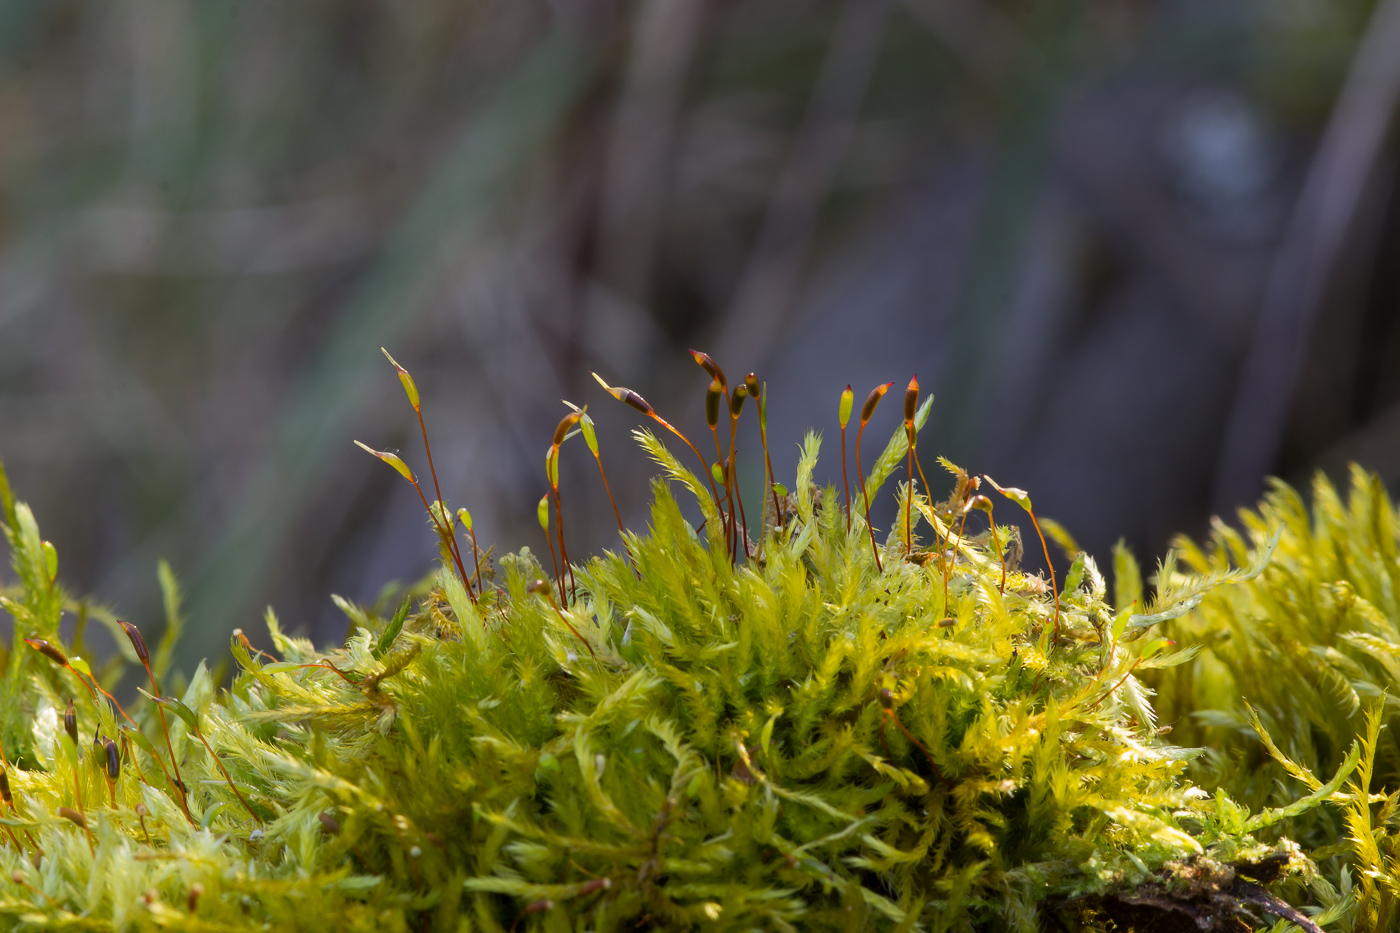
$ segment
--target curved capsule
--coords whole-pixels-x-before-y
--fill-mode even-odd
[[[53,645],[45,640],[33,638],[25,638],[25,643],[42,654],[61,666],[68,666],[69,662],[63,652]]]
[[[148,651],[142,635],[136,626],[123,620],[118,621],[131,643],[139,660],[148,667],[150,662]]]
[[[623,387],[613,387],[608,385],[595,371],[592,375],[601,387],[615,398],[626,403],[635,409],[647,415],[654,415],[654,409],[645,399],[633,390]]]
[[[863,404],[861,411],[861,423],[863,425],[869,421],[883,396],[894,383],[892,382],[878,386],[871,390]]]
[[[557,425],[553,436],[552,445],[557,448],[563,443],[569,432],[580,420],[583,416],[583,411],[576,411],[565,416]]]
[[[395,454],[389,452],[379,451],[373,449],[359,441],[355,440],[355,444],[391,466],[411,483],[417,483],[414,475],[405,462]]]
[[[385,348],[381,347],[381,351],[384,355],[395,368],[412,406],[416,411],[420,411],[420,400],[419,393],[412,377],[388,352]]]
[[[722,370],[707,353],[691,349],[690,353],[697,364],[701,366],[712,378],[718,380],[722,387],[727,387],[727,381]]]

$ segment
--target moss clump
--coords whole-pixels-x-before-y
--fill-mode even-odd
[[[1272,543],[1272,560],[1258,578],[1208,594],[1194,612],[1167,624],[1172,638],[1202,647],[1191,663],[1155,674],[1162,713],[1179,723],[1174,738],[1210,746],[1215,752],[1196,766],[1194,778],[1256,808],[1275,804],[1318,787],[1318,777],[1338,769],[1359,737],[1365,753],[1354,776],[1330,806],[1300,814],[1280,826],[1318,857],[1328,884],[1320,899],[1341,930],[1384,931],[1400,927],[1400,839],[1396,818],[1400,781],[1400,563],[1400,515],[1378,477],[1354,466],[1344,492],[1319,473],[1313,484],[1310,504],[1285,484],[1277,482],[1258,510],[1241,511],[1241,531],[1219,523],[1204,546],[1183,538],[1177,544],[1183,576],[1216,572]]]
[[[1221,925],[1237,916],[1291,916],[1282,900],[1237,888],[1254,864],[1308,879],[1311,865],[1286,841],[1259,842],[1260,831],[1327,798],[1357,763],[1354,751],[1329,785],[1284,809],[1255,813],[1193,784],[1185,773],[1194,751],[1162,739],[1141,673],[1191,658],[1153,632],[1216,586],[1257,575],[1267,557],[1186,580],[1168,572],[1150,613],[1109,603],[1104,579],[1090,556],[1079,553],[1060,591],[1004,560],[1012,528],[967,532],[976,483],[956,468],[954,498],[934,504],[907,482],[898,489],[901,519],[876,552],[861,513],[811,482],[820,442],[808,435],[792,492],[762,519],[757,543],[739,539],[728,497],[687,471],[652,434],[638,431],[638,442],[661,466],[646,532],[624,534],[625,550],[573,567],[576,586],[555,590],[528,549],[504,558],[483,580],[444,539],[444,567],[389,619],[347,603],[356,633],[330,651],[285,635],[269,612],[273,657],[233,639],[238,673],[225,691],[202,665],[175,699],[133,704],[132,721],[88,684],[79,644],[62,645],[57,626],[68,601],[56,581],[56,555],[3,484],[6,531],[19,581],[4,598],[16,628],[0,689],[0,722],[14,804],[2,820],[0,926],[105,929],[780,930],[1035,930],[1050,922],[1101,930],[1134,922],[1111,905],[1133,903],[1157,918],[1167,902],[1216,897]],[[863,484],[872,497],[903,462],[927,405],[892,437]],[[676,486],[698,501],[706,522],[697,534],[672,495]],[[452,511],[430,505],[440,537]],[[72,702],[77,742],[62,722]],[[171,679],[155,662],[150,686]]]

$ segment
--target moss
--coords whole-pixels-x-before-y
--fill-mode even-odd
[[[1273,806],[1317,788],[1320,776],[1340,767],[1359,738],[1363,753],[1355,776],[1329,806],[1299,814],[1278,825],[1320,858],[1328,886],[1321,899],[1344,930],[1390,930],[1400,923],[1400,847],[1395,830],[1400,754],[1395,732],[1400,691],[1400,561],[1400,516],[1378,477],[1353,466],[1347,489],[1340,489],[1319,473],[1311,488],[1311,502],[1278,481],[1258,509],[1240,512],[1240,531],[1218,523],[1204,546],[1184,538],[1176,542],[1183,574],[1209,573],[1249,557],[1276,534],[1272,558],[1264,574],[1241,585],[1212,592],[1193,613],[1169,623],[1171,637],[1202,648],[1190,663],[1156,675],[1160,710],[1178,724],[1174,737],[1211,746],[1215,753],[1200,762],[1193,778],[1253,807]]]
[[[636,440],[660,466],[647,530],[623,535],[624,547],[552,575],[527,548],[469,575],[446,504],[429,506],[443,546],[443,568],[390,618],[346,603],[355,633],[327,650],[285,634],[269,611],[272,656],[233,638],[237,674],[225,691],[201,665],[176,699],[133,704],[133,729],[84,682],[83,646],[59,639],[60,614],[81,609],[119,634],[128,667],[145,654],[109,614],[69,599],[57,581],[56,555],[4,485],[5,524],[18,580],[3,599],[16,624],[0,684],[0,728],[14,800],[1,849],[0,928],[533,930],[734,929],[1034,930],[1049,924],[1124,930],[1135,921],[1110,905],[1214,897],[1230,918],[1259,908],[1246,867],[1272,861],[1298,888],[1311,864],[1268,827],[1325,798],[1314,793],[1286,810],[1253,812],[1192,782],[1187,763],[1201,753],[1161,738],[1142,673],[1189,661],[1195,653],[1154,635],[1218,587],[1257,576],[1269,554],[1188,577],[1167,572],[1149,613],[1111,604],[1095,561],[1080,553],[1060,590],[1015,566],[1011,526],[968,532],[978,482],[957,470],[954,498],[933,504],[907,480],[897,488],[902,519],[881,542],[835,491],[811,484],[820,438],[808,435],[792,489],[742,535],[727,506],[726,478],[692,475],[653,434],[639,430]],[[927,403],[891,439],[862,484],[874,497],[909,455]],[[699,532],[684,517],[674,492],[696,499],[707,520]],[[121,768],[110,786],[102,740],[115,742]],[[1030,507],[1026,494],[1007,488],[1001,508]],[[72,701],[79,740],[69,740],[61,715]],[[171,619],[179,618],[178,591],[166,580]]]

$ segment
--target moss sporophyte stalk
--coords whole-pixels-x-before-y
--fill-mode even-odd
[[[1187,637],[1195,609],[1257,584],[1286,527],[1267,511],[1229,553],[1183,573],[1169,557],[1148,607],[1131,557],[1117,556],[1114,599],[1093,557],[1076,551],[1062,587],[1020,567],[1019,530],[995,524],[992,491],[1023,507],[1045,546],[1028,494],[951,465],[952,496],[933,502],[915,446],[932,404],[910,380],[903,417],[867,471],[860,444],[890,383],[875,388],[861,409],[854,454],[860,498],[813,484],[821,437],[808,433],[790,492],[773,475],[767,448],[767,388],[754,373],[732,386],[708,354],[693,353],[708,379],[705,404],[714,462],[632,389],[600,385],[646,419],[633,436],[659,468],[645,531],[619,529],[621,547],[578,563],[569,558],[564,502],[603,490],[612,499],[591,412],[571,404],[547,446],[539,518],[552,563],[546,568],[528,547],[495,561],[476,544],[470,512],[448,504],[438,486],[418,387],[391,358],[421,429],[433,501],[403,457],[367,448],[417,488],[442,557],[435,574],[372,607],[336,598],[354,626],[344,645],[322,648],[288,634],[268,610],[269,653],[236,631],[230,646],[238,670],[225,690],[203,663],[186,679],[169,668],[184,620],[174,575],[160,566],[167,620],[155,653],[135,626],[61,588],[56,553],[0,472],[0,503],[16,581],[0,595],[15,635],[0,657],[1,929],[170,930],[1055,930],[1360,928],[1362,890],[1396,883],[1391,861],[1373,858],[1362,886],[1347,839],[1388,832],[1369,807],[1394,808],[1396,797],[1370,797],[1380,713],[1335,736],[1328,757],[1293,763],[1256,716],[1249,739],[1303,783],[1286,800],[1239,793],[1200,764],[1203,749],[1174,746],[1159,725],[1148,684],[1194,669],[1201,640]],[[761,508],[741,498],[736,464],[756,448],[744,436],[746,408],[756,410],[764,480]],[[561,489],[558,464],[580,433],[599,470],[598,488]],[[113,633],[120,654],[98,665],[84,660],[88,622]],[[868,508],[894,478],[898,520],[890,530],[871,527]],[[145,685],[126,706],[110,692],[135,664]],[[844,435],[855,397],[849,387],[836,402],[845,476]],[[1316,830],[1343,811],[1353,836]],[[676,495],[699,507],[699,526],[687,521]],[[685,445],[679,459],[648,423]],[[1307,828],[1306,852],[1282,833]],[[1384,689],[1357,702],[1378,711]]]

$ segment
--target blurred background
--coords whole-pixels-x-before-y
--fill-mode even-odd
[[[235,625],[259,634],[262,608],[273,604],[287,627],[328,642],[346,631],[329,593],[372,603],[384,582],[419,578],[435,560],[434,542],[412,488],[350,443],[398,449],[423,472],[414,416],[378,346],[386,346],[418,379],[445,497],[472,510],[481,543],[544,552],[533,508],[546,487],[542,460],[564,397],[591,406],[624,520],[643,525],[652,467],[627,436],[639,416],[600,392],[589,371],[637,390],[700,442],[706,379],[684,350],[708,349],[735,380],[752,368],[769,384],[773,466],[788,483],[805,428],[825,432],[821,478],[838,483],[837,395],[915,374],[937,400],[920,449],[1021,487],[1101,558],[1120,535],[1150,564],[1178,531],[1196,534],[1261,493],[1265,473],[1300,481],[1353,459],[1400,481],[1400,194],[1392,122],[1400,92],[1400,0],[415,0],[10,2],[0,6],[0,457],[61,555],[63,579],[154,631],[161,624],[155,560],[168,557],[190,593],[186,659],[222,652]],[[562,462],[565,514],[574,556],[618,545],[613,517],[586,448],[571,441]],[[900,422],[897,396],[876,415],[865,463]],[[739,466],[756,499],[759,456],[747,438]]]

